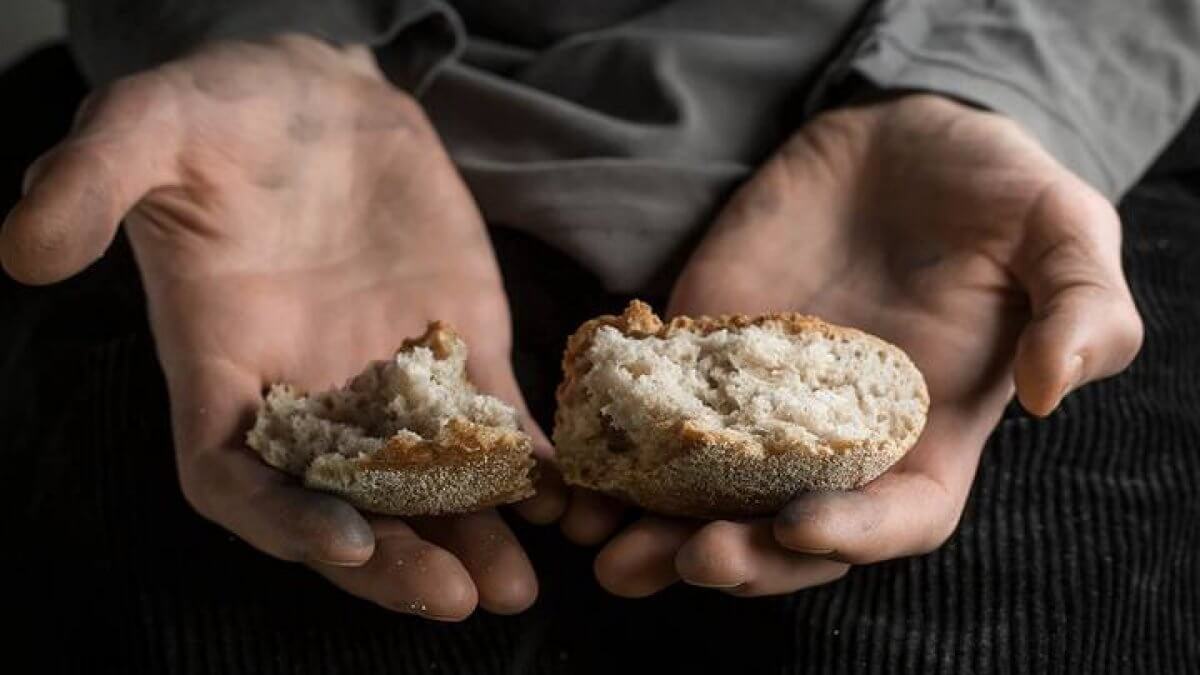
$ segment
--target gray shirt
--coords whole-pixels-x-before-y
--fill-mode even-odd
[[[1192,0],[794,0],[610,0],[606,2],[563,2],[556,0],[148,0],[69,0],[72,43],[88,76],[98,83],[160,62],[209,39],[258,37],[285,31],[302,31],[337,42],[372,44],[388,77],[419,96],[490,223],[524,230],[557,247],[594,272],[614,291],[638,291],[662,284],[734,186],[806,119],[864,86],[935,91],[1004,113],[1022,123],[1063,163],[1115,200],[1130,187],[1186,120],[1200,94],[1200,4]]]

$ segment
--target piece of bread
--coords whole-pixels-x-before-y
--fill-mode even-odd
[[[391,360],[373,362],[343,388],[304,396],[286,383],[271,386],[246,440],[269,464],[302,478],[307,486],[339,494],[361,509],[391,515],[428,515],[469,512],[530,497],[533,493],[531,439],[519,429],[517,411],[496,398],[477,393],[465,375],[466,345],[450,328],[435,321],[421,338],[406,340]]]
[[[851,489],[866,484],[888,468],[916,443],[925,423],[929,400],[922,375],[901,349],[858,330],[831,325],[813,317],[787,313],[762,316],[677,317],[665,325],[643,302],[633,301],[621,316],[604,316],[585,322],[569,340],[563,361],[564,379],[559,387],[554,436],[558,462],[566,481],[613,495],[658,513],[707,518],[772,514],[802,491]]]

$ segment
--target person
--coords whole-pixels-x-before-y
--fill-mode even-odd
[[[1143,330],[1120,265],[1121,224],[1112,206],[1186,120],[1200,93],[1200,11],[1185,3],[1145,9],[1114,0],[1068,3],[877,2],[721,3],[711,0],[629,0],[604,4],[399,0],[68,3],[73,47],[97,89],[80,109],[71,134],[29,168],[20,200],[0,230],[0,262],[18,281],[46,285],[74,275],[101,256],[123,221],[143,279],[158,355],[168,383],[180,485],[193,508],[271,556],[307,564],[342,589],[390,608],[440,620],[461,620],[478,606],[496,613],[518,613],[535,601],[538,581],[519,543],[496,512],[432,519],[368,518],[333,497],[305,490],[254,458],[241,439],[264,384],[282,379],[313,387],[338,382],[435,318],[451,322],[471,346],[470,375],[479,386],[526,411],[510,359],[509,306],[486,226],[524,230],[566,253],[619,292],[668,290],[670,315],[797,310],[864,329],[902,346],[926,374],[932,399],[929,424],[916,448],[882,478],[853,493],[801,495],[775,518],[704,523],[645,516],[625,528],[619,504],[548,481],[516,510],[535,523],[553,522],[576,543],[606,543],[594,562],[597,581],[614,594],[651,595],[678,581],[742,596],[781,594],[834,580],[855,566],[931,551],[949,537],[958,522],[985,442],[1013,393],[1029,412],[1046,416],[1072,389],[1123,370],[1139,349]],[[523,412],[541,459],[554,457],[545,433]]]

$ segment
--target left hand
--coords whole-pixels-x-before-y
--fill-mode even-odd
[[[903,348],[923,371],[932,397],[928,424],[917,445],[890,471],[857,491],[801,494],[773,519],[701,522],[647,516],[617,536],[599,553],[595,567],[600,584],[618,595],[647,596],[679,580],[744,596],[785,593],[837,579],[852,565],[929,552],[942,544],[957,527],[984,444],[1015,390],[1024,407],[1036,415],[1048,415],[1070,389],[1125,369],[1140,347],[1143,329],[1120,266],[1120,222],[1107,200],[1059,164],[1013,121],[933,95],[905,95],[879,103],[831,111],[807,124],[734,196],[689,262],[674,290],[669,314],[758,313],[793,309],[871,332]]]
[[[303,389],[322,389],[346,379],[436,318],[449,322],[469,346],[468,373],[478,387],[518,408],[536,449],[548,455],[550,445],[527,412],[510,361],[510,317],[502,279],[479,211],[418,102],[388,82],[367,47],[337,47],[305,35],[283,35],[257,42],[213,42],[171,62],[115,82],[83,106],[74,132],[29,170],[26,194],[0,229],[0,261],[17,280],[46,284],[75,274],[102,254],[122,220],[141,272],[156,349],[167,380],[181,494],[201,514],[270,556],[306,564],[344,590],[394,610],[443,621],[462,620],[478,607],[506,615],[527,609],[538,593],[535,572],[516,537],[495,510],[427,518],[365,517],[344,500],[313,490],[263,462],[243,441],[265,384],[287,380]],[[531,520],[554,519],[563,501],[545,489],[520,507]]]

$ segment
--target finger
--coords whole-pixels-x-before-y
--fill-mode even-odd
[[[513,505],[513,509],[526,520],[536,525],[546,525],[557,521],[567,509],[567,488],[556,468],[549,461],[539,461],[537,482],[535,488],[537,493],[532,497]]]
[[[942,544],[956,527],[962,507],[961,499],[925,473],[901,472],[886,473],[868,486],[854,491],[809,493],[788,504],[775,519],[774,534],[777,541],[790,550],[808,555],[820,556],[853,564],[863,564],[930,552]]]
[[[783,548],[775,541],[771,520],[761,520],[748,523],[716,521],[703,527],[680,548],[675,558],[676,568],[682,580],[691,585],[720,589],[738,596],[754,596],[782,594],[830,582],[844,575],[850,567],[844,563],[794,552]]]
[[[571,492],[570,502],[560,524],[561,531],[568,540],[583,546],[594,546],[604,541],[618,529],[622,521],[626,508],[621,502],[596,492],[580,488],[573,488]]]
[[[146,75],[117,83],[73,134],[35,163],[27,175],[25,195],[10,212],[0,233],[0,262],[13,278],[31,284],[51,283],[73,275],[99,258],[111,243],[121,219],[152,189],[173,182],[174,141],[159,122],[146,123],[147,111],[161,108],[156,81]]]
[[[342,589],[392,610],[442,621],[459,621],[470,615],[477,603],[477,594],[467,570],[453,554],[421,538],[409,527],[398,519],[379,519],[373,523],[377,540],[376,551],[364,566],[350,568],[314,563],[312,567]]]
[[[645,517],[615,537],[595,558],[594,573],[601,586],[615,595],[633,598],[651,595],[675,583],[679,578],[674,562],[677,551],[700,526],[700,522],[650,517]]]
[[[283,560],[320,562],[332,565],[348,566],[361,565],[371,557],[375,544],[368,522],[352,506],[335,497],[303,488],[288,476],[266,465],[257,457],[242,448],[222,448],[191,453],[181,457],[180,476],[185,497],[197,512],[229,530],[256,548]]]
[[[531,437],[533,452],[541,465],[535,495],[519,504],[515,509],[526,519],[536,524],[548,524],[561,517],[567,506],[567,495],[565,486],[555,472],[545,470],[554,454],[553,447],[549,440],[529,411],[507,356],[493,356],[480,353],[473,356],[469,367],[471,380],[481,391],[497,397],[516,408],[520,416],[521,428]]]
[[[1015,382],[1019,400],[1032,414],[1048,415],[1068,392],[1085,383],[1120,372],[1132,361],[1142,343],[1143,327],[1120,266],[1120,225],[1118,215],[1106,201],[1082,184],[1070,183],[1065,188],[1049,190],[1033,209],[1026,224],[1028,234],[1017,255],[1015,272],[1029,292],[1033,316],[1019,339],[1015,369]]]
[[[995,421],[994,417],[965,411],[960,413],[944,406],[932,417],[919,442],[898,465],[862,488],[841,492],[817,492],[803,494],[784,507],[774,520],[774,537],[782,546],[796,552],[854,564],[861,564],[930,552],[940,546],[954,531],[962,513],[984,443]]]
[[[187,501],[202,515],[225,527],[253,546],[269,554],[289,561],[318,561],[336,565],[360,565],[370,558],[375,540],[368,522],[350,505],[330,495],[305,489],[293,478],[269,466],[244,445],[244,436],[259,401],[257,379],[228,367],[185,368],[170,377],[173,425],[175,432],[180,483]]]
[[[514,614],[525,610],[536,600],[538,589],[535,573],[521,546],[495,510],[459,516],[413,519],[410,524],[425,539],[442,547],[456,555],[469,574],[477,591],[479,604],[486,610],[500,614]]]

